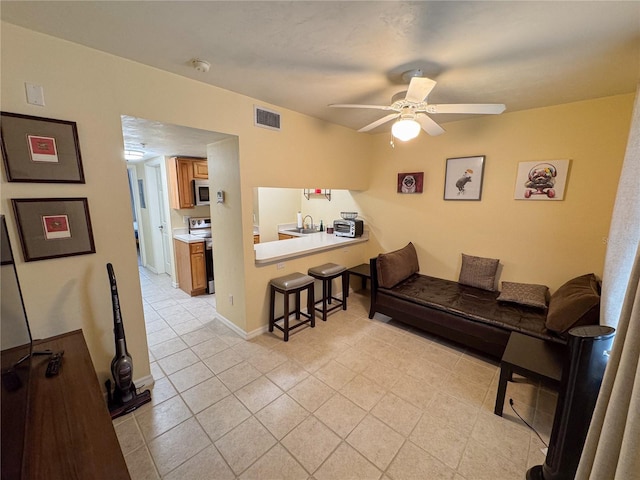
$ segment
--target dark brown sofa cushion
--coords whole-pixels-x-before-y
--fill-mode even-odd
[[[415,248],[410,241],[404,248],[391,252],[383,254],[379,254],[377,260],[377,274],[379,286],[385,288],[392,288],[399,283],[419,271],[419,267],[417,255]]]
[[[551,296],[546,322],[546,327],[550,330],[561,333],[565,333],[570,329],[577,326],[595,324],[599,324],[600,298],[600,290],[596,276],[592,273],[577,277],[565,283]]]
[[[461,284],[478,288],[490,291],[495,291],[495,278],[499,263],[498,259],[479,257],[467,255],[462,253],[462,265],[458,282]]]
[[[544,285],[510,282],[502,281],[502,290],[497,299],[497,301],[514,303],[531,307],[545,309],[547,309],[548,287]]]

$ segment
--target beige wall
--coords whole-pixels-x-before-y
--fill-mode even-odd
[[[376,135],[372,169],[374,173],[369,190],[354,195],[383,251],[399,248],[411,240],[416,245],[422,273],[456,280],[459,273],[461,253],[498,258],[503,266],[501,280],[547,284],[553,290],[573,276],[591,272],[602,275],[605,249],[613,203],[627,140],[634,95],[630,94],[446,124],[446,133],[436,138],[423,134],[410,144],[397,144],[394,150],[388,146],[388,135]],[[513,199],[518,162],[551,160],[572,159],[564,200],[546,202]],[[482,201],[443,201],[443,194],[446,158],[486,155]],[[425,176],[424,194],[419,195],[396,194],[396,173],[423,171]]]
[[[302,210],[300,189],[268,188],[259,187],[257,192],[258,198],[260,226],[260,242],[278,241],[277,225],[287,223],[296,223],[297,219],[297,212]]]
[[[322,195],[311,195],[309,199],[302,195],[301,205],[303,215],[307,214],[311,215],[316,225],[322,220],[325,227],[332,224],[333,220],[340,219],[340,212],[345,211],[354,211],[359,213],[358,218],[362,218],[363,213],[362,210],[355,201],[351,192],[346,190],[332,189],[330,201]]]
[[[148,375],[149,367],[126,169],[124,158],[120,115],[127,115],[239,136],[238,177],[241,190],[226,193],[237,196],[232,210],[246,235],[236,235],[237,245],[228,255],[237,263],[227,280],[219,276],[215,286],[224,295],[232,294],[242,302],[245,297],[244,273],[254,268],[252,229],[252,188],[265,183],[274,186],[296,186],[318,182],[344,188],[364,189],[369,181],[363,164],[369,156],[369,138],[352,131],[195,81],[2,22],[1,93],[2,111],[77,121],[86,181],[84,185],[7,183],[3,174],[0,210],[5,213],[13,245],[19,245],[9,198],[46,197],[88,197],[97,254],[25,263],[18,253],[17,264],[33,333],[37,339],[82,327],[101,382],[110,376],[109,367],[113,352],[111,301],[105,263],[113,263],[117,277],[129,349],[134,359],[136,379]],[[275,132],[253,126],[253,104],[263,105],[281,111],[283,132]],[[38,107],[25,104],[24,81],[43,85],[46,107]],[[223,311],[223,315],[245,328],[243,307]],[[253,300],[253,291],[246,291],[246,298]]]

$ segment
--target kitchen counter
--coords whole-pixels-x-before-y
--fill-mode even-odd
[[[173,237],[175,239],[185,243],[193,243],[204,242],[204,237],[187,234],[174,234]]]
[[[254,245],[255,257],[255,264],[258,266],[267,265],[285,260],[343,247],[368,241],[368,233],[366,230],[363,236],[354,238],[340,237],[322,232],[304,235],[286,240],[267,242]]]

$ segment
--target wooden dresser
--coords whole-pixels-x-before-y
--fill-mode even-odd
[[[54,351],[65,350],[59,375],[46,379],[45,374],[49,356],[36,356],[32,358],[24,474],[25,479],[106,479],[113,480],[130,478],[102,391],[81,330],[77,330],[33,343],[33,350],[50,349]]]

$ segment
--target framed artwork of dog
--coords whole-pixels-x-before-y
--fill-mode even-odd
[[[564,196],[570,163],[570,160],[551,160],[549,161],[540,161],[520,162],[518,166],[514,196],[515,199],[522,200],[563,200]]]
[[[473,156],[471,157],[448,158],[446,162],[446,166],[444,196],[444,200],[473,200],[477,201],[481,200],[485,157],[486,156]]]
[[[410,173],[398,173],[397,186],[397,193],[407,194],[418,193],[423,193],[423,188],[424,172],[412,172]]]

